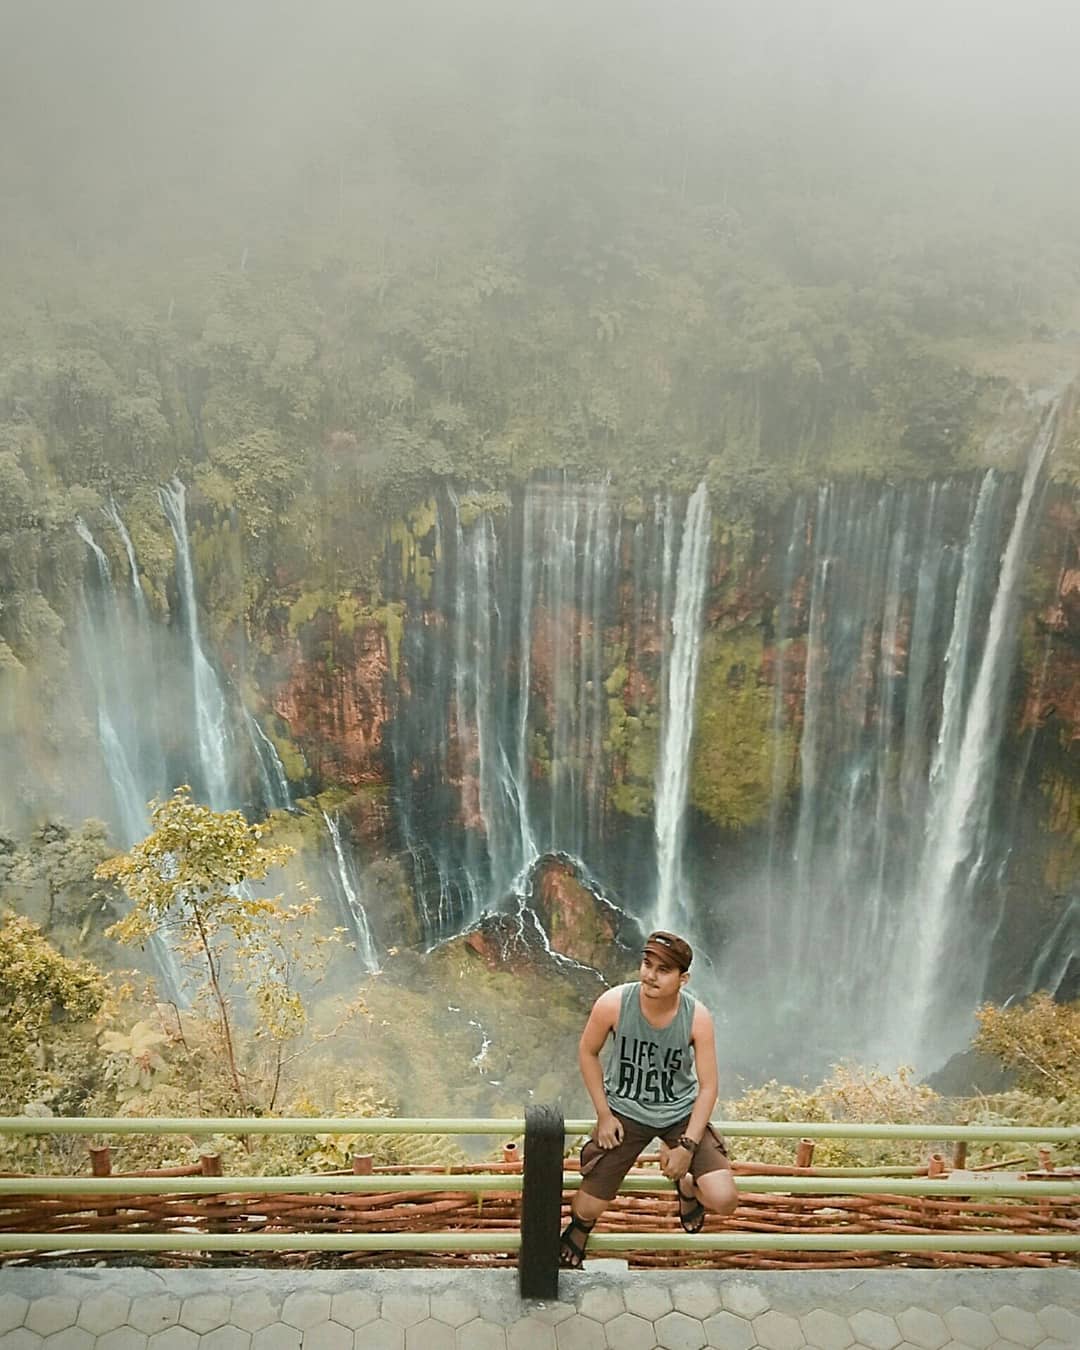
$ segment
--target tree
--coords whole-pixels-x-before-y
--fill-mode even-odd
[[[305,1028],[307,1016],[295,982],[302,971],[318,969],[328,937],[312,935],[310,922],[319,904],[315,897],[287,906],[280,898],[255,898],[250,883],[263,881],[274,868],[283,866],[294,851],[290,846],[264,846],[262,826],[249,824],[239,811],[216,812],[192,800],[189,787],[180,787],[168,801],[151,803],[152,832],[127,853],[100,864],[96,875],[117,880],[133,903],[130,913],[107,931],[123,943],[141,946],[156,935],[169,944],[184,963],[194,989],[193,1005],[197,1013],[205,1010],[227,1072],[234,1104],[239,1110],[273,1109],[286,1057],[286,1048]],[[245,1068],[238,1037],[245,1024],[252,1027],[256,1038],[269,1039],[274,1050],[270,1080],[261,1095]]]
[[[94,1037],[93,1021],[105,1002],[108,990],[106,977],[87,960],[67,958],[48,942],[40,927],[27,918],[9,911],[0,915],[0,1019],[5,1027],[0,1043],[0,1111],[21,1111],[35,1101],[50,1101],[73,1086],[71,1074],[79,1068],[85,1074]]]
[[[1063,1098],[1070,1096],[1080,1098],[1080,1003],[1058,1003],[1046,991],[1035,994],[1022,1003],[1007,1008],[986,1003],[976,1014],[979,1027],[972,1044],[975,1048],[993,1056],[1015,1072],[1020,1088],[1037,1096]]]

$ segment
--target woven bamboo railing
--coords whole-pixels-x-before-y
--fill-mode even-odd
[[[289,1178],[222,1177],[214,1154],[192,1168],[160,1170],[149,1176],[111,1176],[107,1149],[97,1145],[88,1155],[93,1177],[0,1177],[0,1260],[39,1261],[81,1253],[154,1251],[164,1260],[205,1260],[217,1250],[246,1254],[244,1259],[362,1264],[510,1265],[520,1244],[522,1165],[509,1147],[506,1161],[452,1167],[370,1168],[370,1159],[356,1158],[353,1172]],[[935,1154],[923,1168],[872,1169],[735,1164],[741,1202],[733,1216],[709,1219],[697,1237],[681,1233],[673,1189],[649,1159],[631,1174],[590,1241],[592,1253],[617,1252],[639,1266],[687,1265],[799,1269],[889,1265],[1052,1265],[1080,1257],[1080,1172],[1051,1170],[1045,1151],[1039,1171],[999,1174],[949,1167]],[[409,1133],[489,1133],[521,1122],[371,1121],[304,1121],[290,1122],[295,1133],[390,1133],[403,1124]],[[283,1122],[124,1121],[117,1133],[201,1133],[227,1123],[231,1134]],[[28,1133],[106,1133],[119,1122],[1,1120],[0,1126]],[[866,1138],[886,1133],[960,1135],[952,1160],[962,1161],[967,1138],[987,1138],[987,1132],[956,1127],[855,1127]],[[995,1130],[989,1137],[1077,1142],[1080,1130],[1035,1131]],[[784,1124],[787,1136],[850,1134],[852,1126]],[[775,1123],[734,1122],[720,1126],[728,1134],[776,1134]],[[573,1162],[564,1171],[564,1208],[578,1180]],[[803,1138],[797,1156],[806,1160],[813,1150]]]

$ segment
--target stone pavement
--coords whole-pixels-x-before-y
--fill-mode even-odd
[[[154,1269],[142,1267],[0,1268],[0,1350],[324,1350],[706,1350],[1042,1350],[1080,1350],[1080,1268],[981,1271],[857,1270],[838,1272],[628,1271],[624,1262],[594,1260],[585,1272],[561,1276],[559,1301],[521,1303],[516,1294],[516,1272],[505,1270],[436,1270],[274,1271],[262,1269]]]

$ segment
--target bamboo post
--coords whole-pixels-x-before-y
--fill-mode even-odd
[[[92,1175],[96,1177],[102,1177],[111,1175],[111,1150],[109,1146],[89,1146],[89,1151]]]
[[[369,1154],[357,1154],[352,1154],[352,1171],[354,1175],[371,1175],[373,1172],[373,1155]]]
[[[502,1154],[504,1164],[516,1164],[519,1160],[517,1142],[509,1141],[503,1145]]]
[[[967,1141],[961,1140],[955,1143],[953,1151],[952,1162],[952,1168],[956,1170],[962,1170],[966,1168],[967,1160]]]
[[[811,1166],[815,1147],[815,1140],[805,1137],[798,1140],[795,1165],[801,1168],[807,1168]]]
[[[1040,1170],[1047,1172],[1054,1172],[1053,1151],[1049,1144],[1038,1145],[1037,1150]]]
[[[946,1172],[944,1157],[940,1152],[935,1152],[930,1155],[928,1167],[928,1177],[942,1176]]]
[[[91,1172],[94,1177],[107,1177],[111,1175],[111,1150],[109,1146],[90,1146],[88,1150],[90,1157]],[[98,1217],[102,1218],[112,1216],[115,1212],[115,1207],[100,1208],[96,1212]]]
[[[215,1152],[205,1152],[200,1154],[200,1164],[202,1175],[209,1177],[220,1177],[223,1173],[221,1155]],[[217,1217],[208,1217],[206,1221],[207,1233],[221,1233],[227,1231],[226,1225]],[[211,1264],[216,1262],[220,1263],[224,1259],[220,1253],[212,1252],[208,1253]],[[212,1206],[216,1202],[220,1204],[216,1197],[208,1197]]]

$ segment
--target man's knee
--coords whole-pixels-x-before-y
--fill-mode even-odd
[[[702,1203],[709,1212],[725,1216],[732,1214],[738,1206],[738,1194],[731,1171],[725,1168],[705,1174],[696,1180],[698,1193]]]

